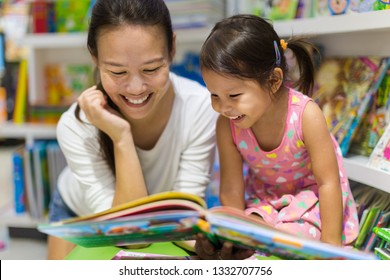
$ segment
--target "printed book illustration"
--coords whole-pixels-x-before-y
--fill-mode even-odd
[[[115,246],[123,246],[132,244],[174,241],[195,239],[195,235],[200,232],[204,233],[216,246],[228,240],[238,246],[255,249],[260,252],[286,259],[377,259],[376,254],[367,253],[354,249],[341,248],[317,241],[302,238],[279,231],[236,209],[220,206],[206,209],[206,204],[202,198],[191,194],[176,192],[167,192],[156,194],[127,203],[96,214],[61,221],[49,224],[39,224],[38,230],[47,234],[55,236],[84,247]]]
[[[383,134],[380,138],[372,153],[369,158],[368,165],[370,167],[386,172],[390,173],[390,125],[388,125],[385,130]]]

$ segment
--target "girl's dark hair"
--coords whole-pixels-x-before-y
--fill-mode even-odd
[[[102,30],[113,29],[128,25],[155,26],[159,26],[164,33],[166,38],[167,46],[169,55],[173,54],[173,32],[170,14],[168,8],[163,0],[97,0],[93,6],[89,25],[87,41],[87,46],[90,53],[93,57],[98,58],[99,54],[97,44],[97,40]],[[99,130],[98,138],[103,155],[114,175],[115,173],[115,163],[112,140],[107,134]],[[109,106],[116,110],[119,110],[106,93],[100,80],[99,73],[95,68],[95,80],[98,89],[106,95]],[[81,122],[80,115],[80,108],[78,104],[75,113],[77,119]]]
[[[269,21],[263,18],[253,15],[240,14],[222,20],[215,25],[202,47],[201,51],[200,60],[201,69],[208,69],[225,75],[252,80],[256,80],[261,86],[267,85],[273,71],[277,67],[281,68],[286,78],[287,66],[283,49],[280,43],[280,38]],[[314,46],[302,38],[290,38],[288,41],[288,48],[292,50],[297,60],[300,73],[299,80],[294,82],[292,85],[305,94],[311,96],[314,83],[314,64],[309,49],[315,50]],[[278,50],[280,54],[280,62],[278,66],[275,52],[274,42],[276,42]]]

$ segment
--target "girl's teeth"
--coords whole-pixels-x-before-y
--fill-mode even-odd
[[[141,104],[146,101],[149,96],[150,95],[145,96],[144,98],[140,99],[131,99],[127,97],[125,97],[126,100],[131,103],[136,105]]]

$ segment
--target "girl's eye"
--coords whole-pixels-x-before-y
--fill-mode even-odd
[[[231,94],[230,96],[231,98],[235,98],[241,95],[242,94]]]
[[[218,95],[214,94],[211,94],[211,98],[216,99],[218,98]]]

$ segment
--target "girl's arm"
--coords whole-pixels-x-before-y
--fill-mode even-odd
[[[322,227],[321,232],[321,241],[340,246],[341,244],[343,214],[342,199],[342,195],[340,183],[339,172],[336,154],[333,144],[323,113],[316,103],[312,102],[308,102],[304,111],[302,127],[303,133],[303,139],[311,160],[313,173],[318,186],[321,223]]]
[[[245,209],[245,199],[244,195],[245,191],[244,187],[243,170],[243,163],[242,158],[233,141],[229,120],[226,117],[220,116],[217,122],[217,142],[220,165],[220,197],[222,205],[234,207],[243,210]]]

